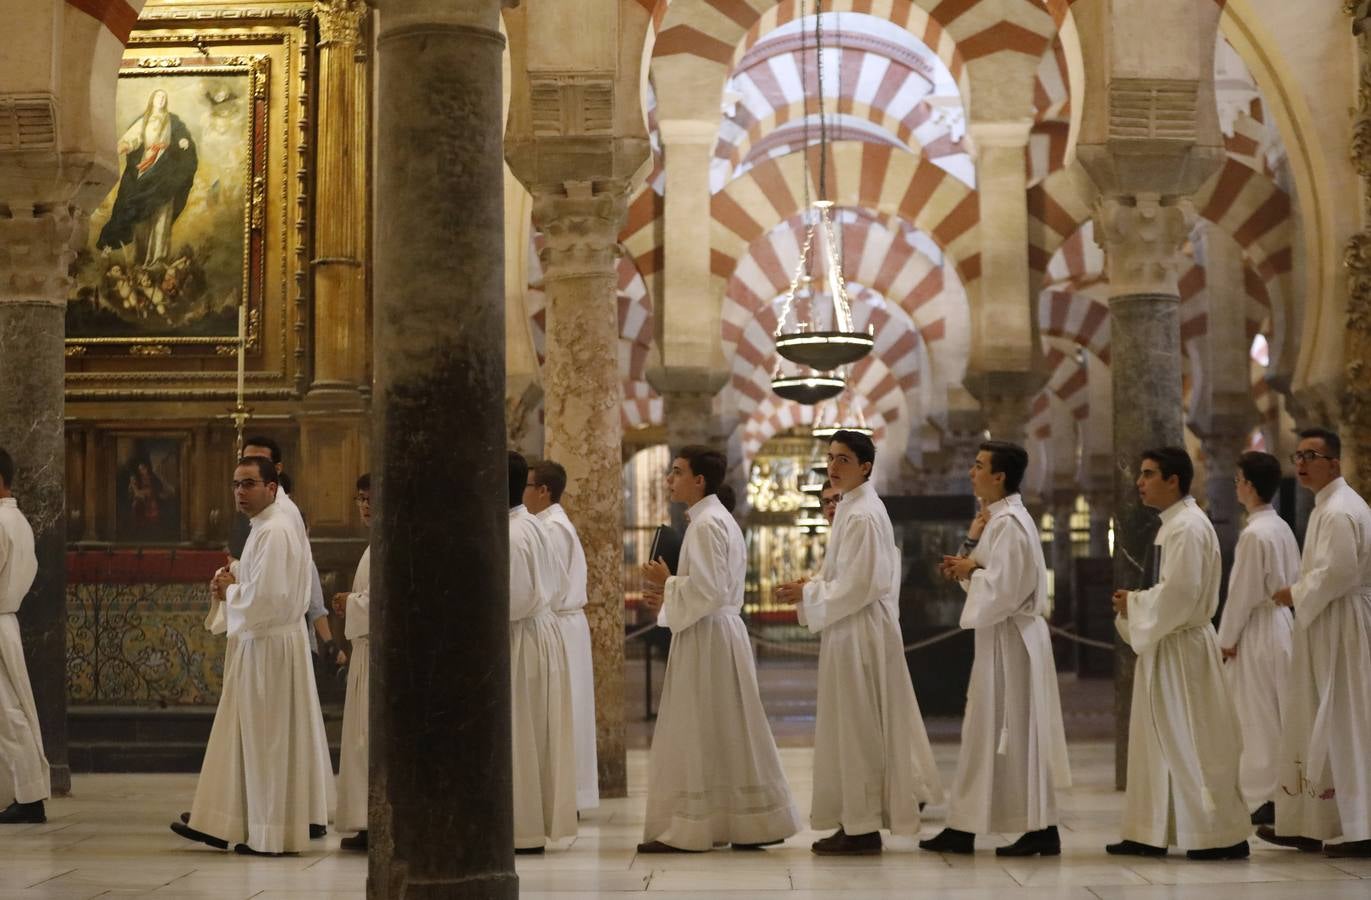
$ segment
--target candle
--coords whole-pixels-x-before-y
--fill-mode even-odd
[[[240,299],[238,310],[238,343],[237,366],[237,405],[240,409],[244,403],[245,371],[246,339],[246,300]]]

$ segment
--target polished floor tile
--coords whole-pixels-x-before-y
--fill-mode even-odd
[[[1165,861],[1106,857],[1102,845],[1116,839],[1122,796],[1113,790],[1113,748],[1106,742],[1075,742],[1070,746],[1075,786],[1061,797],[1063,854],[1057,858],[1000,859],[992,851],[1016,835],[980,835],[972,857],[918,851],[915,836],[887,837],[883,856],[856,858],[816,857],[808,847],[821,833],[808,830],[765,852],[741,853],[724,849],[700,855],[638,856],[646,791],[646,752],[632,749],[628,758],[629,797],[609,800],[583,817],[578,835],[540,856],[516,858],[522,897],[543,900],[638,897],[656,900],[754,900],[778,896],[791,900],[1155,900],[1368,900],[1371,896],[1371,861],[1328,859],[1265,846],[1254,840],[1249,861],[1193,864],[1175,850]],[[0,900],[77,900],[124,897],[236,900],[363,900],[367,868],[365,856],[339,851],[337,833],[312,843],[306,854],[280,859],[247,859],[186,843],[166,828],[194,791],[194,775],[77,775],[74,796],[51,801],[47,824],[0,828]],[[807,811],[811,789],[812,749],[789,745],[780,752],[799,807]],[[934,751],[947,782],[956,763],[956,744],[938,743]],[[942,828],[944,808],[926,810],[923,837]]]

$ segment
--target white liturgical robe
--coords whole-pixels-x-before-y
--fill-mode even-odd
[[[1340,477],[1318,492],[1306,533],[1301,577],[1292,587],[1295,626],[1289,681],[1283,712],[1283,728],[1276,797],[1276,833],[1296,835],[1323,840],[1361,841],[1371,839],[1371,676],[1371,511],[1355,490]]]
[[[21,641],[17,613],[36,576],[37,570],[33,531],[12,497],[0,498],[0,810],[14,802],[30,803],[46,799],[50,792],[50,771],[44,753],[40,728]]]
[[[820,575],[806,583],[797,610],[801,623],[820,636],[820,647],[811,826],[822,831],[841,826],[851,836],[887,828],[895,834],[915,834],[920,827],[919,802],[940,803],[943,796],[941,782],[918,706],[904,654],[899,619],[901,559],[887,511],[870,482],[844,494],[837,508]]]
[[[311,792],[309,802],[311,824],[324,825],[330,820],[329,811],[335,804],[335,790],[333,769],[312,662],[307,675],[311,687],[307,700],[312,709],[309,719],[314,751],[310,763],[316,770],[310,777]],[[312,625],[316,616],[315,609],[325,614],[321,581],[313,558],[307,529],[301,512],[289,494],[278,485],[277,498],[274,504],[295,530],[300,544],[304,549],[309,571],[307,582],[305,615],[307,623]],[[312,628],[306,628],[306,640],[311,648],[316,645],[316,636]],[[214,631],[222,631],[222,626],[216,627],[210,618],[205,625]],[[237,576],[239,562],[230,565],[230,570]]]
[[[578,533],[560,503],[554,503],[537,515],[543,523],[566,576],[564,589],[553,601],[552,606],[557,615],[566,650],[572,690],[573,727],[576,759],[577,809],[582,810],[593,809],[599,805],[598,772],[593,668],[590,631],[584,611],[587,600],[587,564]]]
[[[223,685],[191,810],[190,827],[232,843],[243,843],[261,852],[300,852],[308,847],[312,799],[325,791],[315,759],[314,719],[318,711],[304,614],[308,604],[309,555],[288,512],[274,502],[252,518],[250,535],[235,569],[237,582],[227,587],[224,601],[212,600],[211,621],[228,636]]]
[[[565,576],[543,524],[521,504],[509,511],[510,593],[509,598],[515,848],[532,848],[576,833],[576,792],[571,686],[563,638],[551,603],[562,592]]]
[[[741,530],[714,494],[691,505],[676,574],[666,580],[658,624],[672,630],[672,641],[650,753],[644,841],[659,841],[680,849],[703,851],[721,843],[757,844],[783,840],[800,830],[800,822],[760,697],[753,654],[741,615],[746,571],[746,550]]]
[[[345,636],[351,643],[341,741],[335,824],[340,831],[362,831],[368,828],[367,805],[369,747],[369,584],[370,550],[369,546],[364,552],[357,567],[351,591],[347,597],[345,615]]]
[[[1017,492],[988,506],[989,520],[971,557],[979,566],[962,585],[968,593],[959,624],[975,633],[975,653],[963,723],[959,759],[946,819],[950,828],[975,833],[1036,831],[1058,823],[1055,790],[1070,787],[1070,776],[1054,660],[1046,617],[1048,609],[1046,568],[1037,527]]]
[[[1287,684],[1292,642],[1293,619],[1290,610],[1276,606],[1271,597],[1276,591],[1294,584],[1299,578],[1300,550],[1290,527],[1269,505],[1253,511],[1236,546],[1227,599],[1217,634],[1220,648],[1237,648],[1237,656],[1225,661],[1224,670],[1242,730],[1240,781],[1244,799],[1250,810],[1274,799],[1277,785],[1277,767],[1281,734],[1282,698]]]
[[[1116,628],[1137,654],[1130,714],[1126,794],[1121,834],[1125,838],[1161,848],[1174,843],[1187,850],[1229,847],[1246,839],[1251,831],[1250,817],[1239,789],[1240,726],[1223,677],[1220,653],[1211,619],[1217,610],[1221,571],[1219,543],[1212,525],[1193,499],[1187,496],[1160,513],[1162,524],[1154,541],[1160,564],[1160,577],[1156,586],[1127,594],[1127,617],[1116,617]]]

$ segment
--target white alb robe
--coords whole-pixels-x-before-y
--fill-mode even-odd
[[[50,794],[50,769],[43,750],[42,737],[21,641],[17,613],[36,576],[37,566],[32,529],[12,497],[0,498],[0,810],[14,802],[31,803],[46,799]]]
[[[564,589],[552,602],[566,650],[572,693],[573,726],[576,757],[577,809],[585,811],[599,806],[599,797],[593,662],[590,631],[584,610],[587,602],[587,564],[578,533],[560,503],[554,503],[537,515],[543,523],[566,576]]]
[[[369,584],[370,550],[369,546],[364,552],[357,567],[351,591],[347,597],[344,630],[352,648],[349,664],[341,739],[335,822],[338,829],[345,832],[366,830],[368,826],[369,702]]]
[[[310,823],[324,826],[330,819],[330,809],[334,808],[336,796],[332,763],[312,662],[307,675],[311,688],[307,699],[313,710],[309,717],[314,752],[311,762],[316,771],[310,777]],[[287,492],[278,485],[276,504],[294,527],[308,562],[309,576],[307,583],[305,616],[307,624],[306,639],[311,649],[318,644],[312,625],[317,616],[315,610],[324,610],[321,580],[313,558],[308,532],[301,512]],[[237,577],[237,562],[229,567]],[[207,628],[212,626],[207,619]]]
[[[1276,591],[1293,584],[1299,579],[1300,551],[1290,526],[1268,504],[1252,512],[1236,547],[1227,600],[1217,633],[1220,648],[1237,648],[1237,655],[1224,663],[1224,671],[1242,729],[1241,789],[1249,810],[1275,799],[1283,697],[1287,685],[1292,643],[1293,618],[1290,610],[1276,605],[1271,598]]]
[[[565,577],[543,524],[521,504],[509,511],[510,567],[510,660],[511,664],[514,830],[515,848],[542,847],[547,842],[576,834],[576,789],[571,687],[565,647],[551,600],[561,592]]]
[[[722,843],[757,844],[783,840],[800,831],[800,821],[760,697],[752,648],[741,618],[746,570],[746,550],[740,528],[715,495],[708,495],[690,507],[676,575],[667,578],[657,624],[672,630],[672,641],[650,753],[644,841],[660,841],[678,849],[703,851]]]
[[[1058,823],[1055,790],[1071,786],[1054,659],[1046,619],[1048,608],[1046,568],[1037,527],[1017,492],[988,506],[989,520],[971,557],[979,566],[962,585],[968,593],[959,624],[975,633],[975,653],[962,729],[960,754],[946,818],[948,827],[977,834],[1037,831]]]
[[[1357,841],[1371,839],[1371,684],[1371,511],[1355,490],[1340,477],[1318,492],[1306,534],[1301,577],[1292,587],[1295,626],[1289,684],[1283,710],[1281,754],[1276,797],[1276,832],[1325,840]]]
[[[1228,847],[1243,841],[1251,831],[1250,816],[1239,789],[1240,726],[1223,677],[1221,656],[1211,620],[1217,609],[1222,564],[1217,536],[1208,518],[1189,495],[1160,513],[1162,524],[1154,541],[1160,562],[1160,579],[1153,588],[1128,593],[1126,617],[1116,617],[1118,632],[1137,654],[1131,704],[1126,791],[1122,837],[1154,846],[1178,845],[1187,850]]]
[[[223,686],[191,809],[190,826],[201,832],[263,852],[299,852],[308,846],[312,799],[324,792],[315,758],[314,724],[318,708],[304,614],[308,603],[309,555],[288,512],[274,502],[252,519],[250,535],[236,569],[237,582],[227,587],[224,601],[212,600],[210,623],[228,636]]]
[[[821,635],[816,723],[811,827],[823,831],[841,826],[851,836],[887,828],[894,834],[916,834],[920,827],[919,802],[940,803],[943,797],[941,781],[923,723],[904,654],[899,618],[901,563],[888,513],[870,482],[844,494],[839,503],[819,576],[806,583],[797,610],[801,624]]]

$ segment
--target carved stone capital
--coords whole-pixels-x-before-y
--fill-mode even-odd
[[[546,240],[540,254],[545,280],[612,273],[619,253],[618,236],[626,215],[627,185],[621,181],[604,182],[565,182],[560,189],[534,190],[533,219]]]
[[[0,302],[40,302],[64,307],[72,286],[70,268],[76,256],[73,241],[77,230],[78,218],[74,210],[67,205],[15,207],[0,203]]]
[[[1190,232],[1196,216],[1188,200],[1165,202],[1157,194],[1140,194],[1132,196],[1100,196],[1094,208],[1095,240],[1105,252],[1111,292],[1115,296],[1137,294],[1178,294],[1177,276],[1181,259],[1180,250]]]
[[[362,27],[370,11],[365,0],[314,0],[313,10],[319,26],[320,44],[355,45],[360,42]]]

